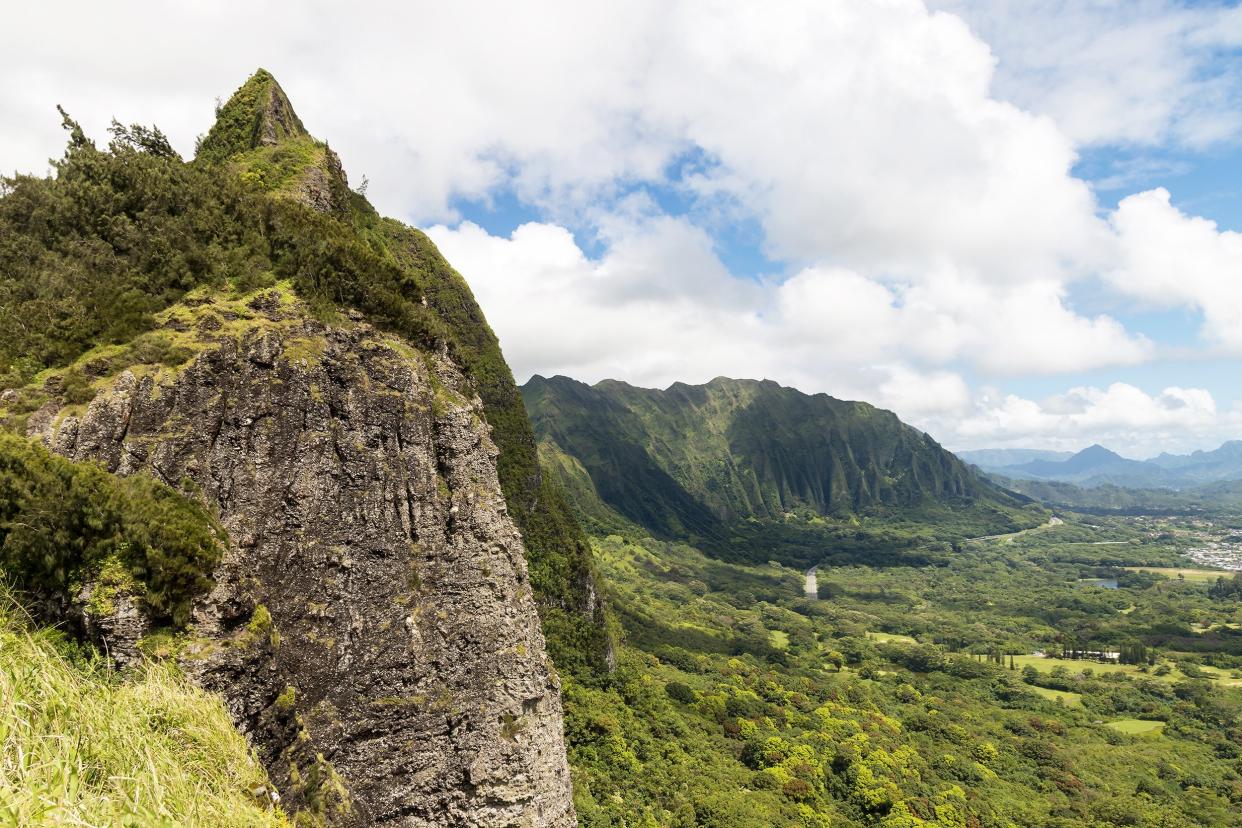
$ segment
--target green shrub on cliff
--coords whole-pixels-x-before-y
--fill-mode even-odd
[[[142,476],[118,478],[89,463],[75,463],[52,454],[38,444],[13,435],[0,433],[0,568],[20,588],[43,594],[65,594],[75,589],[85,579],[96,575],[105,562],[117,562],[139,587],[152,614],[181,625],[186,622],[193,597],[211,586],[210,574],[222,553],[217,531],[204,509],[163,484]]]
[[[67,116],[64,123],[71,136],[64,158],[54,162],[55,178],[20,176],[0,181],[0,386],[21,386],[44,368],[64,365],[95,344],[126,342],[151,327],[153,314],[173,303],[194,286],[257,278],[269,266],[256,203],[241,182],[207,165],[188,164],[132,138],[134,129],[114,128],[114,139],[106,149],[97,148]]]

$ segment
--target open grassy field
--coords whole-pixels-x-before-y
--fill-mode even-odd
[[[1126,571],[1145,572],[1163,575],[1172,579],[1178,579],[1179,574],[1185,580],[1195,582],[1213,583],[1221,576],[1229,577],[1233,573],[1222,570],[1164,567],[1125,567]]]
[[[1032,685],[1028,685],[1028,689],[1035,694],[1054,701],[1062,701],[1066,706],[1082,707],[1082,698],[1081,694],[1040,687]]]
[[[1030,655],[1020,655],[1012,657],[1016,667],[1020,669],[1025,666],[1030,665],[1042,672],[1049,672],[1057,667],[1063,667],[1072,674],[1081,672],[1090,668],[1095,674],[1116,673],[1136,674],[1140,672],[1136,665],[1123,665],[1115,663],[1099,663],[1088,660],[1076,660]]]
[[[1235,677],[1235,674],[1242,671],[1230,670],[1223,669],[1206,665],[1202,665],[1199,669],[1208,676],[1216,680],[1220,685],[1231,687],[1242,687],[1242,677]]]
[[[1183,680],[1187,677],[1176,667],[1163,676],[1156,675],[1154,671],[1143,673],[1137,665],[1126,665],[1114,663],[1100,663],[1088,660],[1075,660],[1028,655],[1020,655],[1013,658],[1015,665],[1018,669],[1029,665],[1042,672],[1049,672],[1058,667],[1063,667],[1072,674],[1078,674],[1089,668],[1096,674],[1120,673],[1171,682]],[[1242,679],[1233,677],[1232,671],[1206,666],[1201,666],[1204,677],[1212,679],[1219,685],[1225,687],[1242,687]]]
[[[1193,624],[1191,627],[1193,633],[1202,634],[1220,629],[1231,629],[1235,630],[1242,628],[1242,624],[1232,623],[1227,623],[1199,624]]]
[[[873,640],[881,642],[893,642],[911,644],[915,644],[918,642],[913,637],[905,635],[873,631],[866,633],[867,637]]]
[[[1165,726],[1165,722],[1148,720],[1130,719],[1123,719],[1105,723],[1110,728],[1129,735],[1152,735],[1159,734]]]

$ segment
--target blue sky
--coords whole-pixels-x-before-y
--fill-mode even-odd
[[[1029,446],[1075,449],[1098,441],[1131,456],[1209,447],[1242,434],[1242,125],[1242,13],[1235,4],[1139,0],[795,0],[772,7],[709,0],[612,4],[544,0],[512,8],[483,3],[242,4],[180,5],[156,19],[141,2],[56,2],[12,11],[15,28],[58,31],[57,39],[12,45],[0,54],[0,70],[21,81],[0,89],[0,166],[42,172],[63,141],[52,107],[58,102],[101,137],[110,118],[159,124],[187,155],[211,119],[211,105],[260,65],[274,71],[312,132],[329,140],[381,210],[425,229],[472,285],[520,381],[536,372],[657,386],[727,375],[759,377],[886,406],[954,448]]]

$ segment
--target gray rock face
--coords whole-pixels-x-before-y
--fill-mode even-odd
[[[343,202],[348,191],[348,181],[338,155],[332,149],[324,149],[323,166],[310,166],[304,171],[295,191],[295,198],[313,209],[329,214],[342,211],[346,206]]]
[[[213,591],[199,602],[182,664],[195,681],[223,696],[238,726],[255,744],[287,806],[334,825],[570,826],[575,822],[563,739],[559,685],[548,661],[527,576],[522,539],[510,520],[497,482],[496,455],[478,400],[446,356],[422,354],[361,324],[330,326],[308,319],[273,293],[250,304],[254,318],[222,322],[209,307],[195,309],[201,353],[177,372],[123,373],[79,418],[42,419],[37,426],[56,451],[75,459],[94,459],[118,474],[149,473],[200,497],[217,511],[230,539]]]
[[[108,655],[118,668],[124,669],[141,663],[142,658],[138,643],[151,631],[151,625],[139,601],[134,595],[119,591],[106,602],[111,605],[101,609],[93,600],[95,592],[106,588],[98,583],[86,585],[77,597],[77,611],[72,613],[85,638],[103,643]]]
[[[276,146],[284,136],[305,134],[306,130],[293,108],[286,94],[273,77],[266,87],[266,101],[261,105],[255,143],[261,146]]]

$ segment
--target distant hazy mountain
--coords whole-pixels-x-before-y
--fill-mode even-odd
[[[1017,449],[981,449],[955,452],[957,456],[966,462],[987,470],[999,469],[1018,465],[1036,460],[1065,460],[1072,456],[1074,452],[1019,448]]]
[[[1242,439],[1224,443],[1218,448],[1212,451],[1197,451],[1189,455],[1175,455],[1164,453],[1148,461],[1167,470],[1181,474],[1192,474],[1198,482],[1242,479]]]
[[[1106,477],[1111,483],[1118,477],[1145,478],[1163,473],[1159,467],[1152,467],[1142,461],[1129,460],[1099,445],[1095,444],[1063,460],[1035,460],[1007,469],[1017,476],[1062,480],[1071,482],[1088,481]]]
[[[1162,454],[1155,458],[1143,461],[1127,459],[1097,444],[1063,459],[1038,458],[1009,465],[998,465],[970,459],[971,452],[961,453],[964,458],[991,473],[1014,479],[1061,481],[1089,487],[1107,485],[1129,488],[1145,488],[1182,489],[1220,481],[1242,480],[1242,441],[1231,441],[1212,451],[1197,451],[1189,455]]]

